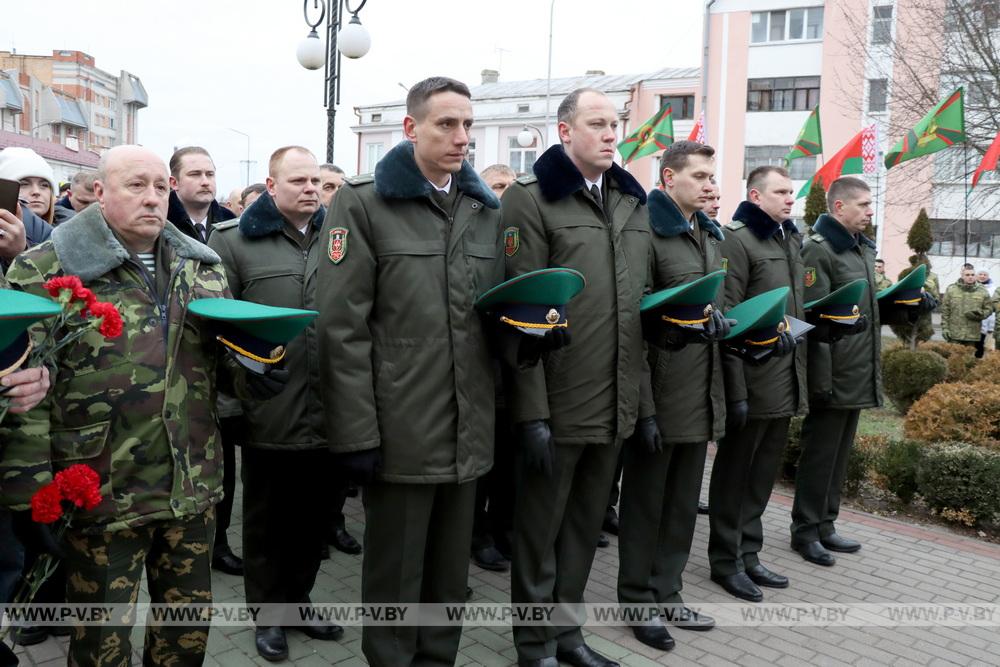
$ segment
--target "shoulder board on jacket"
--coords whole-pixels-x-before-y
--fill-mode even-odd
[[[223,231],[237,227],[239,223],[239,218],[236,218],[213,224],[213,231],[216,232]]]
[[[826,242],[825,237],[818,233],[812,232],[808,237],[812,242],[822,243]]]
[[[368,173],[359,175],[346,179],[349,184],[354,185],[360,185],[368,183],[374,182],[374,173]]]
[[[724,228],[732,230],[737,230],[745,227],[746,225],[744,221],[735,220],[726,224]]]
[[[537,177],[532,174],[528,174],[519,177],[515,180],[519,183],[523,185],[528,185],[537,182]]]

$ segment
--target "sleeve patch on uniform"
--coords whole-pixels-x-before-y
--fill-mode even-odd
[[[815,283],[817,278],[816,267],[806,267],[804,273],[804,281],[805,287],[812,287]]]
[[[504,252],[507,257],[511,257],[515,255],[519,248],[519,227],[509,227],[504,230]]]
[[[728,271],[728,258],[722,258],[721,261],[721,267],[723,271]]]
[[[328,252],[331,262],[338,265],[345,257],[348,249],[347,240],[349,230],[339,227],[332,229],[329,233],[329,241]]]

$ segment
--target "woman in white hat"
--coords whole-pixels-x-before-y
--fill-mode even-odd
[[[51,223],[54,213],[56,186],[53,170],[44,159],[31,149],[20,147],[9,147],[0,151],[0,178],[20,182],[20,204],[15,211],[0,210],[0,268],[5,268],[14,257],[27,248],[45,241],[52,232]]]

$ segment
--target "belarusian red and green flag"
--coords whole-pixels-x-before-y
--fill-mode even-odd
[[[819,115],[819,107],[817,106],[810,114],[800,132],[797,139],[790,152],[786,155],[785,160],[787,166],[791,160],[801,157],[815,156],[823,151]]]
[[[914,158],[934,153],[966,140],[964,129],[964,89],[960,87],[949,96],[937,105],[885,155],[885,165],[887,169]]]
[[[827,191],[833,181],[843,175],[869,173],[874,173],[876,168],[876,135],[875,126],[871,125],[858,133],[839,151],[826,162],[804,185],[798,193],[797,198],[806,196],[815,180]]]
[[[985,172],[997,169],[998,161],[1000,161],[1000,133],[999,131],[985,155],[980,165],[975,172],[972,178],[970,190],[975,187],[978,181]]]
[[[665,149],[674,142],[674,133],[671,104],[665,104],[654,116],[650,118],[618,145],[618,149],[622,156],[624,164],[636,159],[652,154]]]

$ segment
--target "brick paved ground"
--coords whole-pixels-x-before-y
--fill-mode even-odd
[[[862,540],[864,547],[857,555],[839,555],[835,568],[821,568],[808,564],[788,548],[790,496],[776,492],[765,516],[766,539],[764,562],[792,579],[791,587],[783,591],[765,590],[766,602],[917,602],[996,603],[1000,598],[1000,547],[931,529],[851,511],[844,512],[838,525],[843,534]],[[660,664],[795,666],[800,665],[893,665],[1000,664],[1000,634],[995,627],[721,627],[705,634],[672,630],[678,647],[667,655],[645,647],[619,628],[595,627],[588,637],[589,645],[631,667]],[[291,664],[305,666],[362,664],[359,629],[348,628],[341,642],[319,642],[294,632],[289,634]],[[510,665],[516,660],[509,630],[477,627],[465,629],[458,665]],[[312,599],[320,601],[359,601],[361,559],[334,552],[333,558],[323,564]],[[721,603],[733,601],[709,580],[707,561],[707,518],[700,516],[691,559],[686,573],[684,597],[688,603]],[[251,628],[225,627],[211,631],[207,666],[268,665],[255,653]],[[614,602],[617,565],[616,539],[610,548],[598,551],[588,590],[588,602]],[[508,577],[471,567],[470,578],[477,601],[507,601]],[[50,639],[41,645],[18,650],[25,665],[47,666],[65,663],[65,640]],[[216,573],[213,582],[216,601],[240,601],[243,594],[242,580]],[[358,500],[348,500],[348,527],[356,536],[362,535],[362,513]],[[241,519],[237,511],[231,533],[232,545],[240,544]],[[133,640],[141,643],[141,631],[136,629]]]

